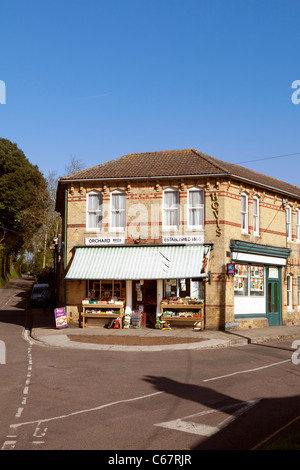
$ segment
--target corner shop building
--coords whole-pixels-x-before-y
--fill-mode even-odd
[[[125,299],[125,308],[133,310],[139,305],[153,315],[160,313],[161,303],[165,298],[198,299],[204,306],[206,328],[221,329],[229,327],[261,326],[298,323],[300,316],[300,268],[299,257],[300,235],[300,189],[289,184],[219,160],[192,149],[127,155],[90,169],[60,179],[57,196],[57,207],[63,218],[62,250],[57,252],[58,299],[75,321],[81,317],[83,299],[87,299],[91,291],[98,299],[104,295]]]

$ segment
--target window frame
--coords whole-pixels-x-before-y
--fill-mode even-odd
[[[259,198],[256,196],[254,196],[253,199],[253,235],[255,236],[259,236],[260,230],[260,223],[259,225],[260,219],[260,215]],[[256,212],[254,211],[255,205],[255,201],[256,203],[256,207],[257,211]],[[256,225],[256,229],[255,227]]]
[[[238,263],[235,265],[234,286],[234,296],[246,298],[250,299],[259,298],[266,298],[266,270],[264,265],[252,263]],[[237,284],[242,277],[243,281],[242,284],[244,284],[243,289],[237,288]],[[260,280],[262,288],[261,291],[256,288],[260,286],[254,286],[254,284],[259,283]],[[262,276],[258,275],[257,272],[259,273],[262,269]],[[238,273],[236,269],[241,269],[242,272]]]
[[[101,192],[96,190],[91,190],[93,191],[88,192],[86,198],[86,230],[89,231],[101,231],[102,227],[103,213],[103,197]],[[100,214],[100,225],[98,226],[90,226],[89,221],[89,216],[92,212],[96,215]],[[90,199],[91,196],[95,196],[96,195],[100,198],[99,205],[100,209],[89,209]]]
[[[293,291],[293,277],[290,273],[288,276],[287,274],[287,309],[288,311],[292,311],[293,309],[293,299],[292,295]]]
[[[126,224],[127,216],[126,218],[127,200],[127,196],[125,191],[118,189],[114,190],[110,193],[110,227],[112,231],[118,231],[125,232],[126,228]],[[124,226],[114,225],[113,224],[113,215],[114,211],[116,213],[123,212],[125,213],[124,220]],[[124,203],[125,208],[114,209],[113,206],[113,200],[115,195],[118,195],[124,197],[125,205]]]
[[[169,230],[179,230],[180,224],[180,196],[179,191],[177,188],[169,187],[163,190],[163,228]],[[166,194],[168,193],[178,194],[177,195],[178,200],[177,207],[170,207],[166,208]],[[178,224],[176,225],[167,225],[166,220],[166,211],[175,211],[177,212]]]
[[[195,186],[188,189],[187,198],[188,206],[187,221],[187,225],[188,229],[193,229],[204,230],[205,220],[205,194],[203,188],[202,188]],[[197,206],[197,204],[195,207],[191,205],[190,200],[190,193],[194,193],[192,192],[201,194],[202,203]],[[199,211],[199,220],[203,223],[197,224],[192,224],[191,221],[192,217],[191,216],[191,211],[194,210]]]
[[[291,206],[287,205],[286,208],[286,237],[288,241],[292,241],[292,211]]]
[[[242,233],[248,234],[249,232],[249,219],[248,200],[248,196],[246,193],[242,193],[241,196],[241,229]],[[243,204],[242,202],[244,198],[245,200],[245,211],[243,211]],[[244,217],[244,221],[243,219]]]
[[[299,243],[300,243],[300,212],[299,208],[296,208],[296,242]]]

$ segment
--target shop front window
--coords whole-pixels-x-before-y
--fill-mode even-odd
[[[185,279],[170,279],[164,281],[164,298],[186,298],[204,300],[204,284],[202,280],[196,278],[194,279],[187,278]]]
[[[88,296],[91,300],[93,299],[106,300],[111,300],[115,298],[119,299],[121,298],[125,298],[125,281],[116,280],[112,281],[98,280],[88,280]]]
[[[262,266],[243,264],[235,264],[234,287],[234,294],[237,296],[264,296],[265,290],[265,284],[264,267]]]

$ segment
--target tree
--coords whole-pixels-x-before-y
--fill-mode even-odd
[[[56,171],[51,171],[46,179],[50,202],[47,212],[42,225],[36,233],[30,250],[33,255],[34,261],[34,270],[39,274],[53,266],[53,254],[51,247],[53,244],[53,239],[56,238],[61,231],[61,218],[59,213],[55,212],[56,193],[58,180],[59,178]],[[64,169],[67,174],[72,174],[81,171],[84,167],[84,163],[71,155],[68,163],[66,164]],[[1,237],[1,229],[0,231],[0,239]]]
[[[71,154],[69,162],[65,167],[66,174],[68,175],[80,172],[82,170],[85,168],[85,165],[83,161],[77,159],[72,155]]]
[[[50,201],[49,194],[46,181],[36,165],[31,164],[22,151],[13,143],[7,139],[0,138],[0,242],[4,247],[6,253],[15,255],[30,245],[34,235],[42,225],[49,207]]]

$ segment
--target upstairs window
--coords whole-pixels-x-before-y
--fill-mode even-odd
[[[199,228],[204,229],[204,191],[197,187],[189,189],[188,194],[188,227],[193,228]]]
[[[288,206],[286,208],[286,236],[289,241],[291,241],[292,237],[291,222],[291,208],[292,207]]]
[[[300,211],[298,207],[296,210],[296,242],[300,243]]]
[[[291,311],[293,306],[292,305],[292,277],[293,276],[289,275],[287,277],[287,308],[290,312]]]
[[[253,234],[257,236],[259,235],[259,200],[255,195],[253,198]]]
[[[241,225],[242,233],[248,233],[248,197],[244,192],[241,196]]]
[[[126,226],[126,196],[125,192],[118,190],[111,192],[111,228],[118,230],[125,230]]]
[[[102,197],[101,193],[94,191],[87,194],[87,229],[101,229],[102,225]]]
[[[168,228],[172,228],[179,229],[179,191],[173,188],[169,188],[164,191],[163,208],[164,206],[164,226]]]

